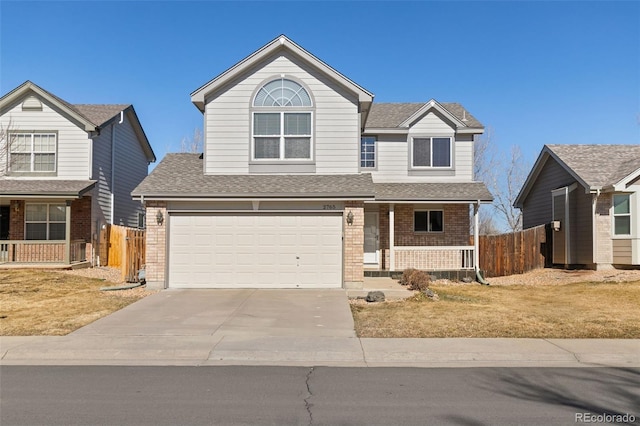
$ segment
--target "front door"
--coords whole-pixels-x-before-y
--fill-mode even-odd
[[[9,226],[10,220],[9,222],[10,206],[0,206],[0,240],[9,240]]]
[[[379,240],[378,219],[379,217],[377,212],[364,213],[364,264],[379,264]]]

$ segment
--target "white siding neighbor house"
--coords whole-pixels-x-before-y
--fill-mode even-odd
[[[605,269],[613,267],[640,267],[640,145],[545,145],[539,156],[514,204],[523,211],[523,227],[528,228],[544,224],[552,224],[552,263],[563,267],[584,267],[596,269]]]
[[[472,181],[474,138],[483,133],[483,125],[459,104],[428,100],[422,103],[374,104],[372,94],[284,36],[280,36],[191,93],[192,102],[204,116],[204,152],[200,154],[169,154],[133,192],[134,198],[143,202],[147,210],[147,234],[146,277],[148,285],[163,288],[361,288],[365,275],[388,275],[411,267],[459,276],[475,276],[478,249],[470,244],[470,207],[493,201],[484,184]]]
[[[144,211],[139,202],[131,200],[131,191],[147,176],[149,163],[155,161],[155,156],[132,105],[104,105],[70,104],[28,80],[0,98],[0,263],[72,263],[98,260],[99,231],[104,223],[136,227],[142,226]]]

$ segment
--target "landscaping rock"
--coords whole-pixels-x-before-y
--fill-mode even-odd
[[[428,297],[433,300],[439,300],[439,296],[434,292],[430,289],[427,289],[423,291],[423,295],[424,294]]]
[[[462,278],[462,282],[466,283],[470,283],[474,280],[470,277],[466,276]]]
[[[385,300],[385,294],[381,291],[372,291],[367,294],[367,295],[365,299],[367,302],[384,302]]]

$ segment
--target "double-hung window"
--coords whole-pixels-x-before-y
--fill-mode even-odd
[[[64,240],[66,233],[66,208],[65,204],[26,204],[25,211],[25,240]]]
[[[444,215],[443,210],[414,210],[414,232],[443,232],[444,228],[444,222],[443,224]]]
[[[287,79],[281,78],[267,83],[259,89],[253,103],[254,107],[252,129],[252,160],[312,160],[312,103],[308,92],[298,83]]]
[[[630,194],[614,194],[613,199],[613,207],[614,235],[631,235],[631,223]]]
[[[452,143],[450,137],[416,137],[412,138],[411,161],[412,168],[448,168],[452,167]]]
[[[25,173],[56,172],[56,133],[12,133],[10,137],[9,164],[9,168],[10,172]]]
[[[376,138],[371,136],[365,136],[361,137],[360,150],[360,168],[376,168]]]

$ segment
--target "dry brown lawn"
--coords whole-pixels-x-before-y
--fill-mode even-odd
[[[62,272],[29,270],[0,270],[0,336],[53,335],[65,335],[96,320],[122,308],[151,293],[142,289],[108,292],[100,292],[100,287],[116,285],[112,282]]]
[[[602,281],[598,282],[578,282],[549,285],[535,285],[517,284],[482,286],[477,284],[459,285],[434,284],[430,287],[440,296],[437,302],[421,294],[405,301],[366,304],[356,302],[351,305],[358,337],[502,337],[525,338],[640,338],[640,281],[624,282]]]

